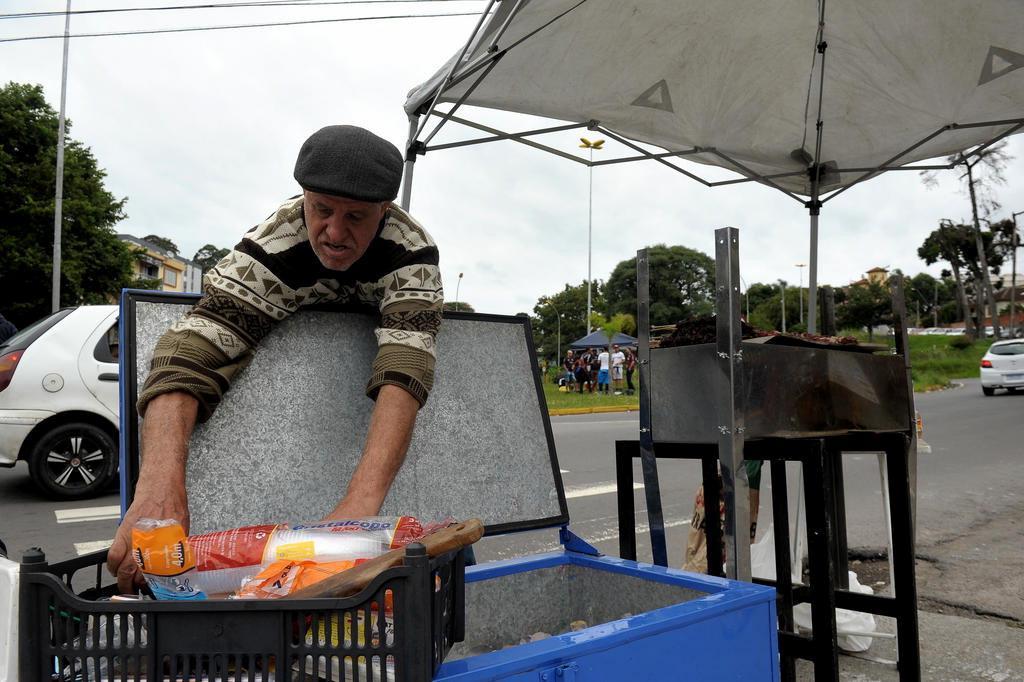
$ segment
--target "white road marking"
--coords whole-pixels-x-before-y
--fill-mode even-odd
[[[616,529],[584,538],[589,542],[596,543],[617,539],[619,535],[617,528]],[[664,527],[668,529],[683,526],[688,526],[691,520],[687,519],[685,520],[670,521],[664,523]],[[642,523],[637,525],[636,529],[637,535],[641,535],[645,533],[649,532],[650,528],[648,524]]]
[[[619,536],[617,526],[592,534],[580,534],[582,538],[589,543],[594,544],[617,540]],[[520,547],[503,549],[498,551],[493,556],[500,559],[524,556],[524,550]],[[546,543],[542,545],[531,547],[525,552],[526,557],[531,553],[555,551],[563,546],[559,543]],[[664,524],[666,529],[670,529],[690,525],[690,519],[669,521]],[[636,526],[637,537],[650,531],[649,524],[641,523]]]
[[[570,471],[566,469],[561,469],[560,467],[560,472],[561,474],[565,474],[570,473]]]
[[[615,482],[609,482],[586,486],[580,486],[567,489],[565,495],[567,499],[571,499],[608,494],[616,492],[617,487]],[[644,485],[641,483],[633,483],[633,490],[643,489]]]
[[[80,556],[82,555],[107,549],[112,545],[113,539],[104,540],[88,542],[74,543],[76,553]]]
[[[120,505],[112,505],[110,506],[102,506],[73,509],[55,510],[54,513],[58,524],[84,522],[107,520],[114,520],[120,518]]]

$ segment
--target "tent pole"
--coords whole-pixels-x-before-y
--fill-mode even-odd
[[[400,204],[402,209],[408,212],[410,207],[412,186],[414,167],[417,153],[416,144],[416,138],[418,130],[419,116],[413,113],[409,118],[410,125],[409,130],[409,136],[406,148],[406,158],[403,177],[401,200]]]
[[[807,321],[807,332],[811,334],[817,334],[817,283],[818,261],[818,225],[820,210],[820,205],[815,200],[810,207],[810,243],[809,266],[809,275],[807,304],[808,308],[806,317]]]

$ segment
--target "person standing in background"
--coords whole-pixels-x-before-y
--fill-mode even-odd
[[[632,349],[627,348],[625,351],[625,362],[624,366],[626,381],[626,395],[633,395],[635,390],[632,379],[637,364],[636,357]]]

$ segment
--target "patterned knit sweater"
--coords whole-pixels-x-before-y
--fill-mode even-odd
[[[138,409],[142,416],[150,400],[163,393],[182,390],[199,401],[199,421],[208,420],[239,371],[251,361],[256,346],[275,324],[300,308],[312,305],[355,309],[371,307],[380,311],[380,325],[375,331],[379,348],[365,392],[373,399],[384,384],[400,385],[423,405],[433,385],[436,334],[440,325],[443,295],[438,266],[438,249],[428,233],[402,209],[392,204],[383,225],[363,256],[345,272],[324,269],[310,245],[303,213],[302,196],[286,201],[266,220],[246,233],[239,244],[204,277],[204,294],[194,308],[162,336],[156,345],[149,375],[139,396]]]

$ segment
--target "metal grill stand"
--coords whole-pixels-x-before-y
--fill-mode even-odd
[[[724,531],[728,577],[750,581],[748,493],[744,459],[768,461],[771,473],[777,581],[755,580],[776,587],[782,679],[795,680],[795,658],[813,660],[816,680],[838,680],[836,607],[896,618],[900,680],[920,680],[915,562],[914,505],[915,468],[914,439],[916,433],[906,334],[906,318],[901,281],[894,277],[892,287],[898,357],[867,356],[846,365],[856,354],[835,350],[804,350],[813,367],[801,378],[804,390],[835,393],[834,400],[811,416],[822,421],[808,427],[808,415],[765,415],[765,408],[779,410],[792,406],[785,400],[764,400],[769,385],[749,376],[774,357],[752,343],[745,364],[740,335],[739,305],[738,232],[733,227],[716,230],[716,338],[714,363],[697,347],[683,358],[693,364],[715,365],[711,372],[698,367],[685,377],[657,375],[658,363],[652,369],[646,316],[641,314],[640,356],[648,361],[641,383],[641,441],[617,441],[616,457],[621,557],[636,559],[632,459],[648,455],[643,472],[656,471],[656,458],[701,460],[706,508],[714,510],[720,493],[726,508]],[[856,452],[884,453],[892,538],[893,596],[869,595],[848,591],[842,455]],[[792,584],[786,461],[799,462],[803,473],[808,535],[809,585]],[[652,408],[651,383],[665,381],[686,383],[686,392],[711,389],[716,397],[714,421],[694,416],[692,401],[679,400]],[[706,525],[708,574],[721,575],[723,534],[713,510]],[[842,390],[842,373],[852,374],[866,388],[874,389],[881,410],[867,410]],[[813,635],[798,635],[794,629],[793,604],[811,603]],[[638,254],[638,304],[642,312],[649,308],[647,260],[643,251]],[[660,494],[647,488],[647,509],[656,510],[658,526],[662,527]],[[667,555],[664,533],[652,534],[652,551],[656,560]],[[692,424],[661,424],[668,411]],[[801,356],[774,356],[775,363],[797,361]],[[747,419],[749,403],[756,404],[753,423]],[[700,387],[701,378],[714,384]],[[771,353],[795,350],[776,348]]]

